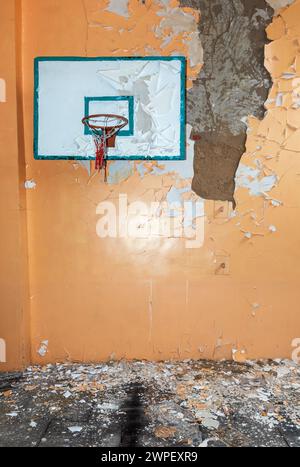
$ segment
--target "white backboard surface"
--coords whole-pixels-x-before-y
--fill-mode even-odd
[[[108,57],[92,58],[70,57],[40,57],[35,60],[34,155],[36,159],[94,159],[95,149],[92,137],[87,129],[82,123],[82,118],[90,114],[101,113],[119,114],[128,118],[129,123],[118,135],[115,148],[109,148],[108,159],[131,159],[142,160],[147,159],[178,160],[185,159],[185,57]]]

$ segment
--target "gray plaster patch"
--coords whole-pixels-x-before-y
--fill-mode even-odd
[[[201,140],[196,142],[193,189],[197,194],[208,199],[217,199],[233,201],[235,172],[244,151],[246,134],[245,118],[250,115],[263,118],[265,110],[264,106],[271,84],[271,78],[264,66],[264,47],[267,42],[265,30],[272,19],[273,11],[264,0],[254,0],[250,2],[246,0],[181,0],[181,5],[201,9],[201,18],[199,25],[200,37],[204,50],[204,65],[200,74],[187,96],[187,118],[194,130],[206,143],[201,147]],[[219,164],[222,151],[227,154],[223,164]],[[222,183],[224,170],[226,174],[226,180]],[[229,147],[234,147],[232,154]],[[213,144],[207,144],[210,139]]]

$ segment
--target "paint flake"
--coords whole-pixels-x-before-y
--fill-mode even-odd
[[[78,433],[82,431],[82,427],[80,426],[70,426],[72,427],[68,427],[68,429],[70,432],[74,434],[74,433]]]
[[[38,350],[38,354],[42,357],[46,357],[45,356],[48,350],[49,341],[47,340],[43,340],[45,341],[42,341],[40,346]]]
[[[0,78],[0,103],[5,103],[6,101],[6,81],[4,79]]]
[[[107,8],[105,10],[127,18],[129,17],[128,4],[128,0],[109,0],[109,4]]]
[[[28,190],[35,189],[37,185],[35,181],[31,179],[32,180],[26,180],[24,184],[25,188],[26,189],[30,189]]]

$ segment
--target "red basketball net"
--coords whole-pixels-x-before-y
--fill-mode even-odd
[[[93,134],[95,146],[96,148],[96,153],[95,170],[99,170],[103,169],[106,165],[106,160],[107,150],[106,143],[107,139],[104,131],[103,134],[99,135],[100,134]]]
[[[125,117],[121,117],[117,115],[105,114],[99,114],[86,117],[81,122],[86,125],[90,130],[92,134],[95,145],[96,151],[95,157],[96,155],[95,169],[99,171],[104,168],[105,170],[105,182],[107,177],[106,167],[107,163],[108,141],[122,128],[129,122]]]

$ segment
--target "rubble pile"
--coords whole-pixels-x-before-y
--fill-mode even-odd
[[[290,360],[275,360],[277,361],[219,362],[198,361],[164,362],[126,361],[84,365],[76,364],[60,364],[29,367],[22,376],[0,375],[0,446],[192,446],[300,446],[300,366]]]

